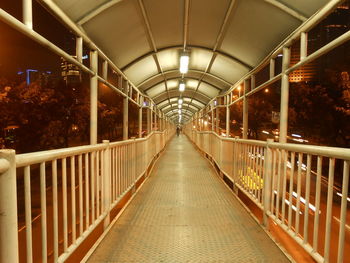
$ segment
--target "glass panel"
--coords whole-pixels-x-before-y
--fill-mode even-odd
[[[129,112],[128,121],[129,127],[128,132],[129,134],[129,138],[138,138],[138,124],[139,108],[138,106],[130,101],[129,102]],[[159,130],[159,119],[157,117],[158,127],[157,127]]]
[[[89,77],[85,74],[81,75],[80,70],[71,76],[66,71],[68,78],[63,78],[60,57],[47,50],[30,39],[0,21],[0,31],[7,37],[2,39],[0,54],[0,60],[2,64],[0,68],[0,147],[13,148],[19,153],[29,152],[87,144],[89,140]]]
[[[265,140],[271,138],[278,140],[278,136],[279,119],[278,117],[280,105],[280,80],[274,83],[254,94],[248,97],[248,138],[253,139],[261,140]]]
[[[7,12],[14,17],[19,20],[22,21],[22,0],[1,0],[0,3],[0,8]]]
[[[43,7],[37,1],[33,1],[33,29],[51,42],[59,47],[72,56],[76,56],[76,36],[67,28],[62,24],[52,15]]]
[[[230,131],[231,137],[233,137],[238,136],[242,138],[243,122],[243,102],[241,99],[240,101],[230,106]]]
[[[327,54],[308,64],[291,74],[290,81],[289,126],[289,130],[290,140],[294,142],[300,142],[312,144],[345,147],[350,147],[350,83],[349,79],[350,69],[350,42],[347,42]],[[294,77],[298,73],[298,78]]]
[[[104,84],[99,81],[99,87],[98,96],[99,100],[98,107],[98,142],[102,142],[102,140],[106,140],[115,141],[122,140],[123,134],[123,97],[113,90]]]
[[[322,21],[308,33],[308,54],[310,54],[348,31],[350,26],[350,1],[346,0],[341,4],[331,13]]]
[[[255,75],[255,87],[257,87],[264,83],[265,82],[269,80],[269,64],[267,65],[257,73]]]

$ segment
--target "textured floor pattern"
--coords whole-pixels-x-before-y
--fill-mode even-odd
[[[289,262],[280,250],[268,237],[257,223],[247,213],[213,172],[208,163],[195,149],[185,136],[182,135],[173,139],[164,154],[159,161],[151,176],[88,261],[92,263],[103,262],[166,262]]]

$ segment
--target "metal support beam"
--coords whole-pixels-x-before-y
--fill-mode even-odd
[[[149,108],[145,109],[147,110],[147,134],[150,134],[151,132],[151,109]]]
[[[269,78],[272,79],[275,75],[275,59],[273,58],[270,59],[270,63],[269,66],[270,64],[269,73]]]
[[[216,133],[220,134],[219,133],[219,108],[216,108],[215,110],[216,116],[215,125],[215,129]]]
[[[255,89],[256,85],[255,76],[253,73],[251,76],[250,82],[251,81],[250,85],[250,89],[251,91]],[[247,91],[248,93],[248,90]]]
[[[90,67],[93,72],[95,72],[95,75],[90,76],[90,144],[97,144],[98,133],[98,80],[97,76],[98,64],[98,55],[97,51],[90,51]]]
[[[23,18],[23,22],[29,29],[33,29],[33,23],[32,6],[32,0],[22,0],[22,6]]]
[[[306,32],[302,32],[301,34],[300,45],[300,61],[305,59],[307,56],[307,48],[308,36]]]
[[[128,138],[128,99],[129,98],[125,97],[123,99],[123,140],[127,140]],[[129,89],[129,85],[127,80],[123,79],[122,80],[123,93],[128,94]]]
[[[102,76],[107,82],[108,74],[108,63],[105,59],[105,61],[103,61],[102,70]]]
[[[81,63],[83,63],[83,58],[82,60],[83,54],[83,38],[81,37],[76,37],[76,54],[77,60]]]
[[[279,142],[284,143],[288,142],[287,141],[287,136],[288,118],[288,114],[289,92],[289,76],[290,75],[286,74],[286,70],[289,66],[290,62],[290,48],[286,46],[283,50],[282,72],[281,90],[281,94],[280,115],[280,133]]]
[[[278,8],[284,12],[288,14],[301,21],[301,22],[305,22],[307,19],[306,17],[299,12],[291,8],[276,0],[263,0],[266,2]]]
[[[248,137],[248,108],[249,110],[248,101],[248,97],[246,95],[246,90],[248,86],[248,81],[250,80],[245,80],[244,83],[243,106],[243,139],[247,139]]]
[[[143,106],[139,107],[139,111],[138,116],[139,117],[138,120],[138,137],[141,138],[142,138],[142,107]]]
[[[16,173],[16,156],[14,150],[0,150],[0,222],[1,229],[0,234],[0,262],[10,262],[17,263],[19,262],[18,245],[18,225],[17,206]]]
[[[229,106],[226,106],[226,137],[228,138],[230,134],[230,110]]]

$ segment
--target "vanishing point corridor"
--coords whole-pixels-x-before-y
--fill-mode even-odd
[[[97,248],[88,261],[92,263],[110,262],[288,262],[287,258],[235,198],[231,192],[219,178],[207,160],[202,157],[184,134],[172,139],[156,164],[152,174],[104,239]]]

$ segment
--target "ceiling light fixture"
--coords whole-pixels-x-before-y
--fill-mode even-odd
[[[185,90],[185,83],[182,79],[182,81],[180,81],[179,86],[179,91],[182,92]]]
[[[181,109],[182,107],[181,103],[180,105],[179,103],[178,108]]]
[[[183,103],[183,99],[179,98],[178,100],[178,104],[182,104]]]
[[[188,72],[189,61],[189,57],[188,53],[185,52],[181,54],[180,59],[180,73],[185,74]]]

